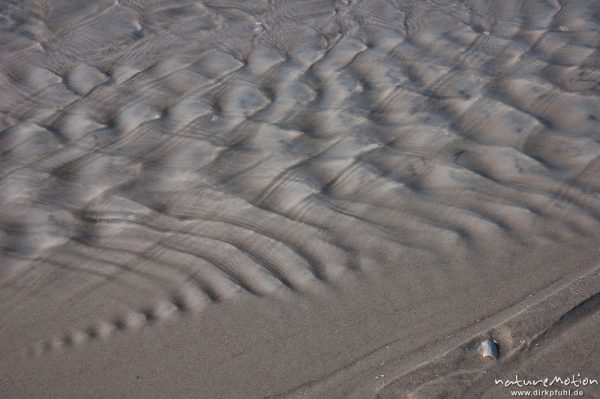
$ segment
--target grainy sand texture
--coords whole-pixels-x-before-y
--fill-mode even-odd
[[[600,379],[600,43],[600,0],[0,0],[0,398],[53,398],[348,399],[509,398],[512,391],[494,380],[564,376]],[[498,343],[499,359],[481,356],[479,344],[489,338]],[[588,398],[600,398],[598,384],[580,387]]]

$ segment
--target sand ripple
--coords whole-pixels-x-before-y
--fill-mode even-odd
[[[417,297],[435,286],[462,290],[469,285],[482,288],[495,279],[509,285],[520,279],[514,256],[576,241],[597,248],[600,226],[599,3],[584,1],[292,1],[157,1],[135,0],[74,2],[48,1],[0,2],[0,261],[1,354],[24,348],[35,356],[202,309],[235,298],[255,297],[294,302],[297,295],[326,295],[350,275],[362,281],[392,275],[411,284]],[[534,266],[521,272],[539,277],[527,292],[579,272]],[[486,265],[486,260],[506,256],[515,270]],[[414,266],[426,262],[446,264],[428,271]],[[501,303],[518,300],[523,291],[502,296]]]

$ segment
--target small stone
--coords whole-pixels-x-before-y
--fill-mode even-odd
[[[568,27],[564,26],[560,26],[559,25],[558,30],[563,32],[567,32],[569,31]]]
[[[481,343],[480,348],[480,353],[482,357],[490,357],[495,360],[497,360],[499,356],[499,350],[498,345],[496,341],[491,339],[492,338],[487,339]]]

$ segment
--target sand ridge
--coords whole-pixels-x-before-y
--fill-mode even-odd
[[[452,349],[442,338],[458,331],[462,343],[492,327],[479,325],[555,285],[572,283],[598,262],[600,223],[600,135],[598,4],[592,1],[413,1],[409,0],[211,1],[48,1],[0,2],[0,354],[10,397],[35,397],[41,390],[22,381],[63,378],[86,363],[82,378],[99,398],[120,395],[152,397],[347,397],[352,366],[386,343],[396,342],[397,377],[424,361],[424,348]],[[150,346],[169,359],[144,393],[122,374],[102,368],[118,359],[149,372]],[[46,396],[82,397],[78,382],[47,386]],[[93,378],[112,381],[110,388],[90,383]],[[399,378],[389,389],[393,394],[404,389]],[[261,331],[261,318],[269,320],[269,328]],[[181,371],[192,367],[201,377]]]

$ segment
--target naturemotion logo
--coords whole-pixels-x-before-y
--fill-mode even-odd
[[[494,379],[495,385],[512,388],[510,391],[510,396],[517,397],[527,396],[528,397],[580,397],[584,396],[584,392],[582,388],[600,384],[597,378],[588,378],[578,373],[570,376],[559,376],[536,378],[522,378],[515,374],[514,378],[504,379]]]
[[[537,379],[521,379],[516,373],[513,379],[494,379],[496,385],[502,385],[506,387],[515,387],[542,386],[546,388],[558,385],[566,387],[572,386],[576,388],[594,385],[598,385],[598,379],[583,377],[579,374],[565,377],[558,376],[550,377],[545,377]]]

